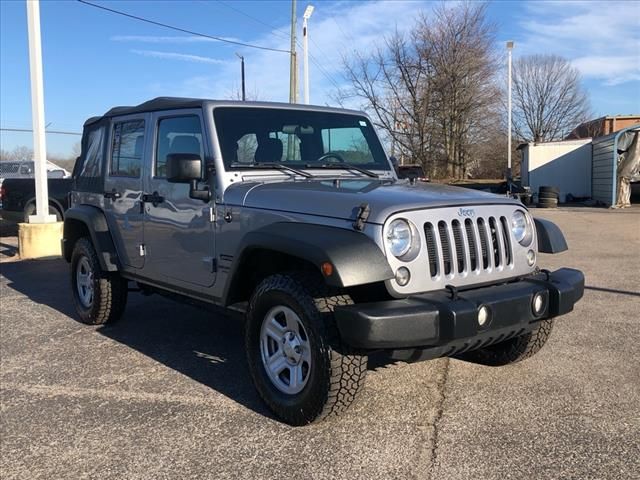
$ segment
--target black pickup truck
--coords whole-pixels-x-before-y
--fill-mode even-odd
[[[0,215],[5,221],[26,222],[29,216],[35,214],[35,180],[32,178],[6,178],[2,183],[0,187],[0,200],[2,207]],[[49,214],[56,215],[58,221],[64,220],[64,213],[69,206],[68,199],[69,194],[72,188],[72,178],[49,178],[48,183],[49,205]]]

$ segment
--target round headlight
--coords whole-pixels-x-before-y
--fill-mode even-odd
[[[533,238],[533,231],[531,223],[524,212],[520,210],[516,210],[511,217],[511,230],[514,237],[521,245],[526,246],[530,245]]]
[[[412,244],[412,230],[408,222],[402,219],[396,219],[389,224],[385,238],[386,245],[389,251],[396,257],[401,257],[407,253],[410,249]]]

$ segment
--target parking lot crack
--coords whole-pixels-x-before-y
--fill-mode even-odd
[[[424,432],[420,444],[421,445],[413,477],[417,480],[424,480],[431,479],[437,461],[439,428],[444,414],[444,404],[446,397],[446,384],[448,379],[450,364],[450,358],[445,358],[442,363],[442,367],[436,377],[435,382],[434,389],[436,393],[435,404],[428,419],[427,424],[420,427]]]

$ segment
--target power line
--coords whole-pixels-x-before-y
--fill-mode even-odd
[[[290,34],[280,32],[283,29],[278,28],[263,21],[225,2],[219,0],[216,2],[258,23],[262,25],[267,27],[272,30],[270,33],[275,36],[288,39]]]
[[[282,38],[289,38],[288,34],[281,33],[279,29],[227,3],[220,0],[217,0],[218,3],[257,23],[267,27],[272,30],[269,34]],[[311,61],[322,75],[337,89],[340,88],[336,81],[327,72],[318,60],[309,51],[309,56]],[[320,49],[315,41],[311,38],[312,42],[325,58],[329,58]],[[296,45],[301,48],[303,48],[299,41],[296,41]]]
[[[48,130],[44,133],[69,135],[82,136],[82,133],[75,132],[61,131]],[[33,130],[31,129],[9,128],[0,128],[0,131],[21,132],[33,132]]]
[[[285,53],[290,54],[290,50],[285,50],[257,45],[231,40],[225,38],[193,31],[170,25],[141,17],[131,14],[92,3],[85,0],[76,0],[80,3],[96,8],[133,19],[154,25],[188,34],[231,44],[257,49]]]

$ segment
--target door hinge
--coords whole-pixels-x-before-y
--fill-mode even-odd
[[[139,247],[139,256],[144,257],[146,254],[146,248],[144,244],[140,244]]]
[[[209,219],[211,223],[215,222],[216,218],[215,209],[215,207],[209,207]]]

